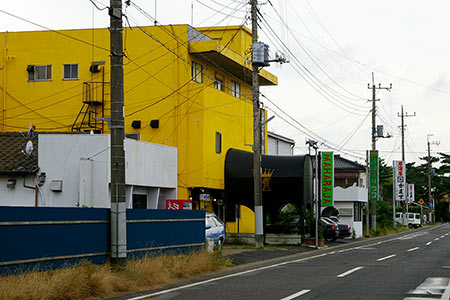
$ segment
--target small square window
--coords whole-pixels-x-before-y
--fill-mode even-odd
[[[222,153],[222,134],[220,132],[216,132],[216,153],[218,154]]]
[[[240,83],[233,81],[232,82],[232,96],[239,98],[240,98]]]
[[[78,64],[64,64],[63,67],[63,79],[66,80],[77,80],[78,78]]]
[[[223,80],[217,77],[216,76],[214,83],[215,88],[218,90],[223,91]]]
[[[199,83],[202,83],[202,65],[199,64],[195,62],[192,62],[192,80]]]
[[[34,66],[29,66],[27,67],[28,75],[28,80],[31,81],[48,81],[52,79],[52,65],[32,65]]]

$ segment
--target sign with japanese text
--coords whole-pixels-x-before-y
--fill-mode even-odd
[[[393,182],[394,187],[395,199],[397,201],[403,201],[407,200],[407,196],[406,175],[406,166],[404,162],[405,161],[393,161],[393,171],[394,175]]]
[[[378,189],[379,181],[379,167],[378,150],[372,150],[371,149],[369,159],[370,157],[369,174],[369,201],[377,201],[378,199],[378,195],[379,187]]]
[[[408,184],[408,202],[415,202],[415,193],[414,184]]]
[[[169,199],[171,200],[166,200],[166,210],[192,210],[192,201],[190,200],[177,200]]]
[[[321,166],[320,170],[321,176],[321,206],[325,207],[329,206],[333,206],[333,200],[334,178],[334,159],[333,152],[321,152]]]

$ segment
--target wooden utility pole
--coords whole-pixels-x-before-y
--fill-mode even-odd
[[[372,89],[372,133],[371,137],[372,143],[372,150],[376,150],[376,140],[377,136],[376,131],[376,101],[380,101],[376,99],[376,92],[377,88],[379,90],[384,89],[388,90],[392,89],[392,84],[390,84],[390,87],[382,87],[380,83],[378,87],[375,86],[374,75],[374,73],[372,73],[372,85],[371,87],[369,83],[368,85],[368,89]],[[376,200],[372,200],[371,207],[371,227],[375,232],[376,228],[376,202],[378,199]]]
[[[428,198],[430,203],[432,203],[432,220],[433,224],[436,220],[435,213],[436,212],[435,207],[435,201],[433,196],[432,198],[431,189],[431,178],[432,174],[431,161],[431,151],[430,146],[433,145],[438,145],[441,143],[439,142],[434,141],[430,143],[430,142],[429,138],[434,135],[432,134],[428,134],[427,137],[428,160],[427,166],[428,180]]]
[[[398,114],[398,117],[401,117],[401,126],[402,144],[402,161],[406,162],[405,161],[405,148],[404,144],[405,139],[404,136],[405,128],[406,126],[404,124],[404,117],[415,117],[416,115],[415,111],[414,114],[415,115],[408,115],[408,113],[405,114],[403,111],[403,104],[401,107],[401,114]]]
[[[110,6],[109,10],[110,20],[110,47],[111,77],[111,102],[110,143],[111,147],[110,153],[111,183],[110,187],[111,199],[111,263],[121,266],[126,265],[127,255],[126,222],[125,172],[124,137],[124,118],[123,113],[124,99],[123,76],[123,47],[122,24],[122,0],[110,0]]]
[[[401,114],[398,114],[399,117],[401,117],[401,126],[402,146],[402,160],[404,163],[406,168],[405,153],[405,139],[404,134],[405,130],[404,117],[415,117],[416,115],[415,111],[414,114],[415,115],[408,115],[408,113],[405,114],[403,110],[403,104],[401,107]],[[408,206],[409,198],[407,197],[404,202],[405,204],[403,209],[406,208],[406,214],[408,217]],[[393,203],[395,203],[395,199],[394,198]]]
[[[253,107],[253,128],[254,132],[253,153],[253,168],[254,190],[254,201],[255,223],[255,246],[258,248],[264,246],[264,236],[263,213],[262,193],[261,170],[261,118],[259,96],[259,66],[254,63],[252,58],[252,85]],[[257,21],[257,0],[251,0],[251,7],[252,29],[252,51],[254,51],[254,46],[257,41],[257,30],[258,26]]]

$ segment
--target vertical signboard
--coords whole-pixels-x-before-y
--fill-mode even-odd
[[[414,184],[408,184],[408,201],[409,203],[414,202],[415,202],[415,197]]]
[[[406,169],[404,161],[393,161],[394,180],[393,184],[394,186],[395,200],[398,201],[404,201],[407,199],[406,180]]]
[[[378,189],[379,181],[379,167],[378,150],[371,150],[370,152],[370,156],[369,177],[369,201],[376,201],[378,200],[378,196],[379,188]]]
[[[334,159],[333,152],[321,152],[321,171],[320,169],[321,177],[321,199],[322,197],[321,206],[324,207],[333,206],[333,199],[334,177]]]

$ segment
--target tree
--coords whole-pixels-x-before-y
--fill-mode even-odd
[[[380,195],[380,200],[385,200],[385,202],[388,198],[390,199],[392,198],[393,184],[392,186],[393,176],[393,170],[392,166],[387,166],[387,165],[384,159],[380,159],[379,177]]]

